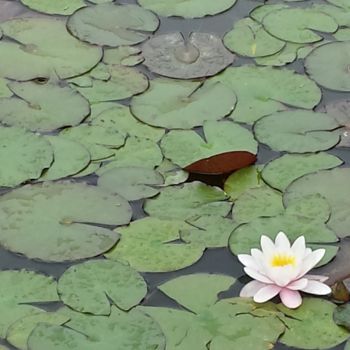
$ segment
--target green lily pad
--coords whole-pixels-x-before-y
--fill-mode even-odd
[[[163,186],[166,187],[171,185],[175,185],[183,183],[188,179],[189,175],[189,173],[181,169],[181,168],[174,164],[170,161],[167,159],[165,157],[160,165],[156,167],[156,169],[162,176],[164,180],[164,182]]]
[[[49,14],[70,15],[80,8],[85,7],[86,5],[83,0],[61,0],[57,2],[50,0],[20,0],[23,5],[27,6],[31,9],[37,11]]]
[[[282,305],[279,305],[279,309],[289,317],[285,318],[284,321],[286,324],[286,330],[280,340],[285,345],[298,348],[309,349],[327,349],[335,346],[345,341],[349,336],[349,332],[343,328],[336,325],[333,320],[333,312],[337,306],[329,301],[313,298],[304,298],[302,306],[295,310],[288,309]]]
[[[339,126],[337,122],[326,114],[322,113],[317,113],[310,111],[298,110],[279,112],[265,117],[256,122],[254,126],[254,132],[257,140],[269,146],[272,150],[299,153],[303,153],[319,151],[330,149],[338,143],[340,138],[338,134],[331,132]]]
[[[335,20],[339,25],[340,26],[349,26],[350,24],[350,11],[349,4],[341,3],[343,4],[333,4],[337,6],[334,6],[320,3],[320,4],[315,3],[311,8],[314,10],[325,13],[335,19]],[[331,0],[327,2],[331,3]]]
[[[147,41],[142,48],[142,52],[145,59],[144,63],[151,71],[164,76],[181,79],[190,79],[211,76],[213,76],[234,62],[235,56],[227,50],[223,44],[221,39],[213,34],[192,32],[186,40],[181,33],[174,33],[159,35]]]
[[[14,82],[7,84],[16,97],[0,99],[0,121],[7,125],[23,127],[33,131],[51,131],[66,126],[73,126],[79,124],[90,112],[90,107],[88,101],[72,89],[68,87],[62,87],[55,83],[39,84],[32,82]]]
[[[14,187],[28,180],[39,178],[44,169],[49,168],[53,160],[53,151],[49,142],[44,138],[27,131],[25,129],[10,127],[0,127],[0,159],[2,166],[0,172],[0,186],[10,187]]]
[[[121,195],[126,199],[132,201],[152,197],[158,194],[160,190],[159,186],[163,185],[164,181],[162,176],[156,171],[152,169],[139,167],[122,167],[118,168],[112,169],[103,173],[98,179],[98,186],[110,193],[117,193]]]
[[[348,331],[350,328],[350,304],[346,303],[348,304],[341,305],[334,309],[333,318],[335,322],[337,325],[345,327]]]
[[[274,36],[282,40],[297,43],[313,43],[322,40],[322,37],[314,31],[326,33],[333,33],[338,29],[338,25],[332,17],[322,12],[319,12],[312,9],[304,8],[288,8],[286,9],[282,9],[271,12],[264,17],[262,22],[265,29]]]
[[[113,65],[134,66],[143,62],[144,59],[142,55],[142,50],[139,48],[131,46],[122,46],[115,48],[108,48],[104,49],[103,63]]]
[[[100,260],[91,260],[78,265],[74,265],[67,269],[60,278],[58,282],[58,293],[62,301],[68,306],[74,310],[80,312],[97,315],[110,315],[112,309],[111,302],[122,310],[127,311],[139,303],[145,296],[147,292],[147,287],[146,283],[141,275],[129,266],[116,261]]]
[[[236,121],[251,124],[262,117],[269,114],[286,109],[286,105],[303,108],[311,109],[317,105],[321,98],[321,92],[315,83],[304,75],[297,74],[291,70],[285,69],[275,69],[271,67],[246,66],[228,68],[224,72],[210,80],[221,82],[234,91],[237,96],[238,101],[235,109],[232,113],[230,117]]]
[[[226,194],[219,188],[210,186],[197,181],[195,182],[187,183],[183,185],[164,188],[156,198],[146,200],[144,208],[146,212],[151,216],[167,219],[184,220],[205,215],[215,215],[224,217],[229,213],[232,204],[226,200],[227,198]]]
[[[339,41],[346,41],[350,40],[350,28],[341,28],[333,35],[336,40]]]
[[[144,94],[134,97],[131,103],[131,112],[141,121],[151,125],[172,129],[176,128],[183,129],[190,129],[195,126],[201,126],[205,121],[212,120],[219,120],[231,113],[234,108],[236,101],[235,94],[221,83],[211,84],[189,81],[177,81],[161,78],[150,81],[150,87]]]
[[[272,187],[277,189],[283,191],[296,179],[307,174],[315,172],[319,170],[329,169],[337,167],[341,165],[343,161],[337,157],[326,153],[321,152],[316,154],[286,154],[272,161],[265,166],[262,172],[262,177],[266,183],[267,183]]]
[[[68,20],[67,26],[71,33],[79,39],[94,44],[110,46],[115,47],[125,45],[133,45],[141,42],[147,39],[151,33],[158,28],[159,22],[158,18],[151,12],[144,9],[136,5],[129,4],[123,5],[111,4],[107,3],[83,8],[75,12]]]
[[[315,80],[320,85],[331,90],[344,91],[350,91],[350,75],[348,71],[349,62],[348,57],[350,53],[350,42],[346,41],[347,42],[333,42],[320,46],[312,51],[307,57],[305,61],[305,67],[307,72],[313,80]],[[328,65],[331,59],[332,64]],[[325,65],[329,69],[324,69]]]
[[[62,79],[82,74],[88,71],[100,61],[103,53],[101,48],[85,44],[71,36],[66,29],[64,22],[60,20],[43,18],[19,18],[0,23],[5,36],[15,41],[8,41],[2,40],[0,43],[0,53],[1,59],[0,76],[23,81],[43,77],[47,78],[58,75]]]
[[[201,257],[205,247],[199,243],[172,242],[181,238],[181,231],[189,226],[184,221],[177,221],[161,220],[153,217],[149,217],[132,222],[129,226],[117,230],[121,235],[120,241],[112,250],[105,254],[108,259],[127,262],[132,267],[139,271],[146,272],[165,272],[178,270],[191,265],[198,261]]]
[[[236,53],[242,56],[255,57],[260,57],[272,55],[282,50],[285,45],[285,42],[280,40],[266,32],[263,26],[250,18],[245,18],[236,22],[232,30],[225,35],[224,40],[225,46],[235,53]]]
[[[6,79],[0,78],[0,98],[7,98],[12,96],[13,94],[13,92],[8,88],[8,84],[10,82]]]
[[[25,186],[3,195],[0,200],[0,209],[1,225],[0,241],[3,247],[11,251],[22,254],[30,258],[58,262],[93,257],[103,253],[111,248],[117,241],[119,237],[116,233],[96,225],[125,225],[130,221],[132,213],[129,204],[121,197],[115,194],[109,194],[94,186],[90,186],[84,183],[57,182],[49,183]]]
[[[267,66],[283,66],[287,64],[288,63],[294,62],[297,58],[297,54],[298,50],[303,45],[288,42],[282,50],[270,56],[256,58],[255,61],[258,65]]]
[[[331,218],[327,224],[339,237],[345,237],[349,235],[350,218],[348,212],[350,197],[348,182],[350,174],[349,168],[337,168],[330,170],[323,170],[313,174],[306,175],[294,181],[287,189],[284,196],[284,202],[289,205],[298,200],[305,195],[318,193],[324,197],[330,204],[332,212]]]
[[[275,4],[268,4],[264,4],[254,8],[250,13],[249,16],[255,20],[261,23],[262,22],[264,17],[270,13],[279,10],[289,8],[289,6],[288,5],[279,3]]]
[[[177,0],[170,2],[166,0],[138,0],[138,3],[142,6],[158,14],[158,15],[167,17],[172,16],[176,16],[188,18],[196,18],[203,17],[209,15],[214,15],[225,11],[232,7],[236,2],[238,0],[218,0],[214,2],[210,0],[191,0],[187,1]]]
[[[297,54],[297,58],[300,59],[304,59],[316,48],[320,46],[330,42],[329,40],[322,40],[322,41],[307,45],[302,47],[298,49]]]

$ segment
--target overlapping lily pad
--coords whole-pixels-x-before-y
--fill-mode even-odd
[[[108,48],[104,49],[103,63],[108,64],[117,65],[130,66],[134,66],[140,63],[144,60],[141,49],[137,47],[129,46],[121,46],[116,48]]]
[[[61,0],[57,2],[50,0],[20,0],[23,4],[36,11],[37,11],[49,14],[70,15],[80,8],[86,6],[83,0]]]
[[[67,23],[67,27],[73,35],[82,40],[94,44],[110,46],[114,47],[124,45],[133,45],[141,42],[147,39],[149,35],[157,29],[159,24],[158,18],[151,12],[136,5],[128,4],[124,5],[110,4],[107,3],[84,8],[77,11],[70,17]]]
[[[255,20],[261,23],[262,22],[264,17],[270,13],[278,10],[290,8],[287,4],[279,3],[274,4],[264,3],[265,4],[256,7],[250,12],[249,16]]]
[[[0,78],[0,96],[1,100],[3,98],[11,97],[13,94],[13,92],[9,89],[7,85],[8,85],[9,81],[6,79]]]
[[[267,66],[282,66],[295,61],[297,59],[297,55],[298,49],[302,47],[302,45],[300,44],[292,43],[288,42],[284,48],[280,51],[270,56],[256,58],[255,61],[258,65]]]
[[[60,182],[48,183],[22,187],[0,197],[0,208],[1,226],[0,241],[2,246],[14,252],[20,253],[30,258],[48,261],[59,261],[76,260],[96,256],[110,249],[118,240],[118,234],[107,229],[96,225],[102,224],[115,226],[127,224],[130,220],[132,212],[130,207],[126,200],[115,194],[109,194],[98,188],[81,183]]]

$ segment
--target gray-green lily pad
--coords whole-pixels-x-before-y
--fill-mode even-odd
[[[83,0],[62,0],[58,1],[46,0],[21,0],[22,4],[23,4],[33,10],[44,13],[51,14],[66,15],[70,15],[80,8],[85,7],[86,5]]]
[[[282,50],[286,43],[267,33],[261,24],[249,18],[245,18],[235,23],[234,28],[224,36],[224,42],[225,46],[235,53],[236,53],[242,56],[253,57],[260,57],[272,55]]]
[[[147,292],[147,285],[143,278],[139,273],[129,266],[117,261],[103,260],[91,260],[78,265],[74,265],[67,269],[60,278],[58,282],[58,293],[63,303],[76,311],[96,315],[110,315],[112,309],[111,303],[115,305],[120,309],[127,311],[139,303],[145,296]]]
[[[305,60],[305,67],[307,72],[313,80],[315,80],[320,85],[328,89],[340,91],[350,91],[350,83],[349,62],[348,58],[350,54],[350,42],[347,41],[343,42],[333,42],[317,47],[309,54]],[[328,62],[332,62],[331,66]],[[324,69],[324,67],[328,67],[328,69]]]
[[[139,48],[131,46],[122,46],[115,48],[105,48],[104,51],[103,62],[106,64],[117,65],[130,66],[134,66],[139,64],[144,61],[142,54],[142,50]]]
[[[298,50],[303,45],[288,42],[284,48],[281,51],[274,54],[270,56],[256,58],[255,61],[258,65],[267,66],[283,66],[287,64],[288,63],[294,62],[297,58],[297,54]]]
[[[299,48],[297,52],[297,58],[300,59],[305,59],[314,49],[327,43],[332,42],[328,40],[322,40],[322,41],[307,45]]]
[[[28,180],[39,178],[45,168],[49,168],[53,160],[53,151],[49,142],[43,137],[34,134],[21,128],[7,127],[0,127],[0,160],[2,164],[0,172],[0,186],[9,187],[14,187]]]
[[[78,125],[90,112],[90,107],[88,101],[72,89],[66,86],[63,87],[54,83],[39,84],[34,82],[13,82],[8,85],[11,90],[17,97],[6,98],[0,99],[0,121],[6,125],[22,127],[34,131],[51,131],[62,127]]]
[[[341,305],[334,309],[333,318],[335,322],[337,325],[345,327],[348,330],[350,330],[350,305],[349,303],[342,305]]]
[[[151,216],[167,219],[184,220],[206,215],[215,215],[225,217],[231,209],[232,203],[227,201],[227,196],[221,189],[204,184],[205,183],[195,182],[187,183],[183,185],[164,188],[156,198],[146,200],[144,208],[146,212]]]
[[[117,168],[111,169],[103,173],[98,179],[98,186],[111,193],[118,193],[126,199],[130,201],[139,200],[139,199],[152,197],[158,194],[160,190],[160,186],[164,184],[164,180],[160,173],[152,169],[139,167],[121,167]]]
[[[265,117],[257,121],[254,126],[254,132],[257,140],[269,146],[272,150],[299,153],[315,152],[329,149],[336,145],[340,139],[340,135],[331,131],[339,127],[338,123],[331,117],[324,113],[318,113],[311,111],[300,110],[290,111],[278,112]]]
[[[350,39],[350,28],[341,28],[333,35],[336,40],[339,41],[349,41]]]
[[[8,88],[8,84],[10,82],[6,79],[0,78],[0,98],[7,98],[12,96],[13,94],[13,92]]]
[[[330,16],[335,19],[335,20],[339,25],[340,26],[349,26],[350,24],[350,11],[349,4],[341,3],[343,4],[335,4],[334,2],[335,7],[329,4],[318,3],[314,3],[311,8],[311,9],[315,10],[319,12],[322,12]],[[328,1],[329,3],[332,1]]]
[[[91,161],[89,165],[84,169],[71,177],[76,178],[78,178],[87,176],[93,174],[102,166],[102,162],[98,161]]]
[[[262,177],[266,183],[267,183],[272,187],[277,189],[283,191],[296,179],[307,174],[321,170],[334,168],[339,166],[344,162],[336,156],[321,152],[316,154],[286,154],[270,162],[263,168]]]
[[[192,32],[186,40],[181,33],[175,33],[165,34],[154,37],[146,42],[142,48],[142,52],[145,59],[144,63],[151,71],[163,76],[181,79],[189,79],[205,77],[214,75],[233,63],[235,56],[227,50],[223,44],[221,39],[213,34]]]
[[[66,29],[64,22],[60,20],[43,18],[19,18],[0,23],[5,36],[15,41],[0,41],[0,53],[1,59],[0,76],[6,77],[22,81],[43,77],[48,78],[52,76],[57,76],[63,79],[79,75],[88,71],[96,65],[100,60],[103,53],[101,48],[85,44],[71,36]]]
[[[177,185],[186,182],[189,176],[189,173],[185,171],[178,166],[174,164],[169,160],[165,158],[164,158],[162,162],[159,166],[156,167],[156,169],[162,176],[164,180],[164,182],[163,186]]]
[[[110,46],[115,47],[125,45],[133,45],[141,42],[147,39],[151,33],[158,29],[159,21],[156,15],[149,11],[141,7],[132,4],[120,5],[107,3],[84,8],[77,11],[68,19],[67,26],[71,33],[79,39],[94,44]]]
[[[142,6],[158,14],[158,15],[167,17],[172,16],[177,16],[187,18],[196,18],[203,17],[209,15],[214,15],[225,11],[232,7],[236,2],[238,0],[217,0],[214,2],[210,0],[191,0],[187,1],[177,0],[170,2],[167,0],[138,0],[138,3]]]
[[[264,17],[270,13],[279,10],[289,8],[289,6],[285,4],[280,3],[272,4],[266,4],[255,7],[250,13],[249,16],[255,20],[261,23],[262,22]]]
[[[94,186],[90,186],[84,183],[57,182],[53,183],[47,183],[25,186],[3,195],[0,200],[0,209],[1,225],[0,242],[3,247],[13,252],[19,253],[33,259],[59,262],[93,257],[103,253],[115,245],[119,237],[115,232],[96,225],[125,225],[130,221],[132,213],[131,208],[125,199],[115,194],[109,194]]]
[[[163,127],[170,129],[190,129],[195,126],[201,126],[206,120],[218,120],[223,118],[231,113],[235,106],[236,100],[235,94],[228,88],[221,83],[211,84],[199,82],[187,81],[177,81],[161,78],[150,81],[150,87],[144,94],[134,97],[131,102],[131,112],[141,121],[154,126]]]
[[[181,238],[181,231],[189,226],[189,225],[182,221],[176,221],[162,220],[153,217],[149,217],[132,222],[129,226],[117,230],[121,235],[121,239],[115,247],[105,255],[109,259],[127,262],[132,267],[139,271],[146,272],[167,272],[181,269],[191,265],[198,261],[201,257],[205,247],[200,243],[195,243],[175,242]]]

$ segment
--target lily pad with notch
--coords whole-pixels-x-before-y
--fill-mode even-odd
[[[35,11],[36,11],[48,14],[67,15],[71,15],[77,10],[81,8],[87,6],[83,0],[61,0],[57,2],[50,0],[20,0],[22,4],[26,6]]]

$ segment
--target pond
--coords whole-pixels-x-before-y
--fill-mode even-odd
[[[350,349],[350,312],[346,304],[350,299],[346,286],[350,277],[350,168],[350,0],[273,0],[269,1],[231,0],[0,0],[0,220],[0,349],[71,350],[187,350]],[[308,248],[326,250],[312,274],[328,276],[327,284],[333,287],[332,295],[316,296],[303,293],[303,304],[295,309],[284,308],[278,296],[261,305],[239,295],[242,288],[252,280],[237,257],[259,247],[262,234],[274,239],[282,230],[291,242],[303,234]],[[294,265],[291,259],[278,256],[277,266]]]

